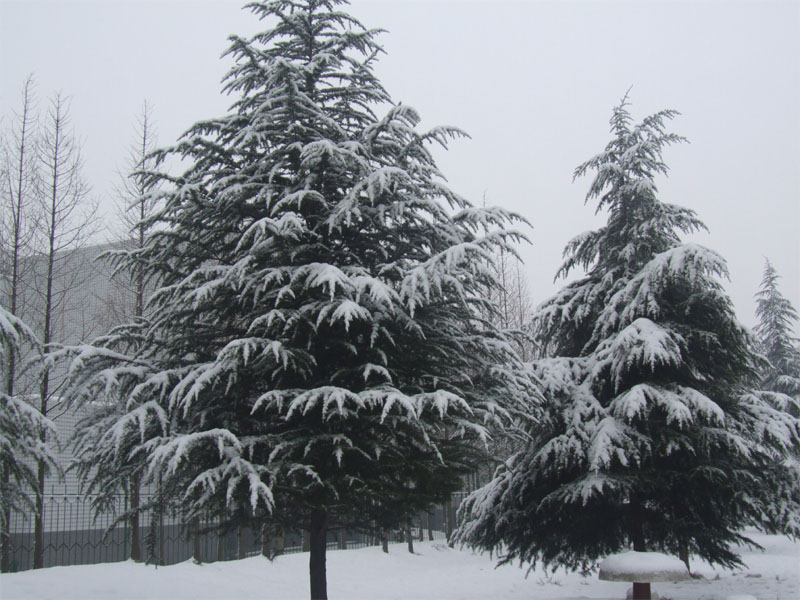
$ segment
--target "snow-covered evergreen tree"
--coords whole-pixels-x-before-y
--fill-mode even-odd
[[[756,347],[763,357],[756,380],[758,389],[755,393],[766,403],[778,410],[787,412],[795,417],[800,416],[800,349],[794,330],[799,316],[790,301],[783,296],[778,287],[779,276],[769,260],[765,260],[765,267],[760,291],[756,295],[757,304],[756,313],[759,321],[754,330]],[[789,521],[794,523],[796,529],[800,529],[800,448],[786,459],[786,467],[794,472],[794,476],[782,480],[785,484],[776,492],[774,504],[766,514],[775,522]]]
[[[741,529],[748,526],[799,533],[791,519],[776,522],[766,510],[791,472],[782,459],[800,440],[798,420],[773,408],[746,387],[757,363],[748,334],[736,320],[732,306],[718,280],[728,274],[721,256],[695,243],[681,244],[680,235],[704,228],[692,210],[658,201],[655,178],[668,171],[661,152],[683,138],[667,132],[665,126],[677,113],[663,110],[634,125],[625,99],[614,109],[611,124],[613,139],[602,152],[577,168],[575,177],[595,171],[587,197],[609,214],[606,225],[576,237],[566,246],[561,276],[580,266],[587,273],[542,304],[537,313],[538,334],[551,356],[534,364],[547,400],[544,419],[531,431],[531,443],[499,469],[491,483],[474,493],[462,507],[461,542],[499,552],[503,559],[585,569],[604,556],[632,545],[635,550],[659,550],[680,554],[688,561],[689,552],[725,566],[739,563],[731,544],[747,541]]]
[[[759,321],[754,330],[759,349],[769,361],[762,372],[761,389],[774,395],[772,399],[776,406],[800,416],[800,343],[794,332],[798,319],[798,313],[791,303],[779,290],[778,283],[780,277],[769,260],[765,260],[764,272],[760,290],[756,295],[757,304],[756,313]]]
[[[337,0],[274,0],[248,6],[272,28],[248,40],[233,36],[228,54],[235,60],[224,90],[238,97],[227,116],[194,124],[175,146],[156,153],[161,164],[176,156],[187,169],[181,174],[150,173],[159,195],[144,248],[126,253],[125,265],[142,271],[157,288],[149,301],[149,317],[114,331],[94,346],[73,350],[69,395],[75,401],[120,395],[129,406],[126,415],[106,425],[95,453],[146,459],[150,478],[160,478],[165,495],[177,500],[188,518],[247,507],[252,514],[311,529],[311,598],[326,598],[324,545],[328,526],[374,518],[386,525],[389,506],[397,524],[456,487],[490,428],[516,413],[528,412],[537,391],[506,334],[481,318],[487,286],[496,285],[486,264],[494,251],[510,248],[520,237],[506,228],[516,217],[498,208],[477,208],[445,187],[428,147],[462,134],[452,127],[417,132],[418,114],[408,106],[393,104],[371,69],[381,50],[372,31],[339,10]]]
[[[41,414],[24,399],[6,394],[6,383],[7,371],[3,369],[0,390],[0,466],[2,470],[0,481],[0,531],[7,536],[8,526],[6,519],[10,509],[20,510],[33,508],[38,487],[36,466],[38,461],[45,466],[48,472],[57,468],[49,448],[41,439],[43,431],[55,435],[55,428],[52,422]],[[33,348],[41,355],[40,345],[35,336],[23,321],[0,306],[0,359],[4,362],[13,353],[19,358],[23,344]]]

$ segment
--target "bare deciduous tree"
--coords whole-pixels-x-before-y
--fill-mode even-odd
[[[153,184],[148,182],[147,173],[151,160],[150,155],[156,147],[156,133],[152,115],[152,106],[145,100],[142,104],[142,110],[137,121],[136,138],[128,150],[128,159],[125,172],[121,174],[121,182],[117,189],[117,205],[121,230],[117,234],[125,250],[134,251],[143,248],[147,231],[146,219],[152,214],[152,201],[149,194]],[[125,299],[118,308],[122,309],[122,313],[112,315],[115,325],[129,321],[131,317],[141,319],[144,315],[146,287],[143,272],[136,268],[133,272],[119,275],[114,279],[115,287],[120,293],[116,295]],[[141,479],[143,465],[132,469],[127,482],[131,509],[131,559],[141,562],[141,540],[139,528],[139,486]],[[134,299],[132,312],[127,309],[130,298]]]
[[[494,310],[489,310],[481,316],[491,321],[495,325],[507,330],[517,330],[527,335],[530,331],[530,325],[534,310],[523,261],[515,253],[505,250],[497,250],[489,264],[489,268],[498,286],[487,289],[487,300],[494,306]],[[526,362],[532,360],[535,354],[535,347],[531,338],[521,336],[517,341],[517,350],[521,358]],[[487,206],[487,198],[484,192],[483,205]]]
[[[80,145],[70,126],[69,100],[58,92],[52,99],[44,121],[39,149],[39,155],[42,183],[39,199],[41,222],[36,230],[40,269],[35,285],[39,315],[40,337],[46,350],[55,340],[56,326],[60,325],[64,334],[66,297],[88,280],[88,269],[76,264],[77,250],[85,246],[94,232],[97,203],[89,198],[89,187],[82,174],[83,165]],[[44,465],[40,463],[38,473],[39,486],[34,526],[34,568],[43,568],[43,501],[45,478]],[[57,405],[58,390],[49,368],[43,368],[39,388],[39,410],[44,417]]]
[[[496,324],[505,329],[513,329],[527,333],[530,329],[530,324],[533,313],[533,306],[526,276],[524,270],[524,263],[516,256],[508,252],[501,251],[496,254],[491,266],[501,287],[489,291],[489,298],[496,307],[498,312],[490,317]],[[517,343],[517,350],[524,361],[529,361],[534,358],[535,348],[531,339],[519,339]]]
[[[0,188],[0,196],[2,203],[0,215],[0,280],[3,305],[13,317],[21,315],[24,296],[22,288],[23,282],[27,280],[25,270],[30,267],[30,262],[22,259],[30,254],[37,218],[34,201],[38,188],[37,139],[37,121],[34,77],[29,75],[23,85],[21,111],[15,115],[8,129],[3,131],[2,148],[2,168]],[[17,393],[17,353],[9,350],[3,354],[4,393],[11,398]],[[9,531],[1,531],[0,571],[8,572],[10,565]],[[6,465],[2,465],[3,482],[8,483],[9,473]],[[10,509],[5,508],[4,528],[10,521]]]
[[[143,247],[147,230],[146,219],[153,214],[152,184],[147,181],[147,172],[151,165],[152,159],[150,155],[156,148],[157,134],[152,115],[152,106],[145,100],[137,119],[135,138],[128,150],[127,160],[120,174],[120,180],[116,188],[116,225],[112,231],[114,238],[113,244],[124,251],[133,251]],[[114,293],[112,298],[107,299],[108,313],[107,318],[109,327],[144,316],[146,287],[143,275],[139,269],[132,272],[120,273],[114,277]]]

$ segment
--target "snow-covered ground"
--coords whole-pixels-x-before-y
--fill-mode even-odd
[[[628,584],[598,581],[596,574],[588,577],[560,572],[550,575],[537,570],[525,577],[525,570],[512,565],[496,569],[490,557],[465,550],[451,549],[441,543],[427,542],[415,544],[416,555],[408,554],[404,545],[392,545],[388,556],[376,548],[328,552],[329,595],[333,600],[380,599],[479,599],[516,600],[598,598],[625,598]],[[281,556],[272,563],[261,557],[227,562],[196,565],[190,562],[158,569],[130,562],[85,566],[59,567],[0,576],[0,598],[51,599],[242,599],[308,599],[308,554]],[[692,568],[705,578],[678,583],[653,583],[653,590],[672,600],[724,600],[731,597],[749,595],[761,600],[800,600],[800,544],[781,537],[753,534],[753,538],[765,547],[765,552],[741,551],[748,568],[731,572],[696,564]]]

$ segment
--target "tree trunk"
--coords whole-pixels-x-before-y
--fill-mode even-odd
[[[138,510],[140,505],[140,489],[139,482],[140,478],[137,473],[130,478],[130,507],[132,514],[130,519],[131,531],[131,547],[130,558],[136,562],[141,562],[140,517]]]
[[[246,543],[246,532],[244,524],[239,524],[237,531],[238,535],[237,540],[237,558],[241,560],[242,559],[246,558],[247,554]]]
[[[262,521],[261,530],[261,556],[272,559],[270,545],[271,538],[270,535],[270,529],[266,519]]]
[[[163,565],[165,564],[165,555],[164,532],[164,522],[163,507],[160,502],[157,508],[158,512],[158,564]]]
[[[11,513],[10,509],[4,509],[4,522],[0,536],[0,572],[5,573],[10,571],[11,554],[10,531],[10,525]],[[10,480],[9,470],[7,466],[3,465],[3,482],[7,484]]]
[[[633,550],[639,552],[646,552],[646,547],[644,534],[642,508],[637,496],[632,496],[629,505],[630,509],[629,520],[630,531],[629,529],[630,540],[633,545]]]
[[[39,569],[44,567],[44,562],[43,558],[44,554],[43,526],[44,508],[45,465],[43,461],[38,461],[37,466],[37,484],[35,508],[34,523],[34,540],[33,563],[33,569]],[[42,400],[43,415],[46,415],[46,401]],[[40,440],[45,443],[46,434],[43,431],[40,436]]]
[[[690,561],[689,556],[688,545],[685,541],[681,541],[679,545],[679,558],[686,566],[687,570],[691,573],[690,568]]]
[[[409,553],[414,554],[414,550],[412,530],[411,523],[409,522],[406,527],[405,532],[407,545]]]
[[[60,99],[54,122],[53,169],[51,185],[51,196],[49,208],[48,221],[48,236],[46,286],[44,302],[44,323],[42,335],[42,346],[45,351],[49,350],[52,335],[54,304],[53,294],[55,265],[57,218],[58,211],[59,171],[59,153],[61,149],[60,141],[62,137],[60,103]],[[44,462],[40,460],[37,465],[38,477],[38,484],[36,510],[34,525],[34,546],[33,569],[43,568],[43,538],[44,490],[45,468]],[[49,378],[49,370],[44,368],[40,386],[40,412],[43,417],[48,416]],[[39,437],[42,443],[46,443],[46,432],[42,431]]]
[[[283,554],[285,549],[285,535],[283,526],[279,524],[273,546],[273,557],[278,556]]]
[[[644,541],[644,537],[641,530],[640,526],[634,530],[632,539],[633,543],[633,547],[634,551],[639,552],[646,552],[646,546]]]
[[[426,512],[426,522],[428,538],[429,542],[434,540],[432,525],[432,515],[429,511],[427,514]]]
[[[44,554],[43,525],[44,511],[45,475],[46,467],[44,461],[40,460],[37,463],[37,484],[34,523],[33,569],[39,569],[44,567]],[[52,303],[52,263],[48,272],[45,322],[45,329],[43,339],[45,349],[50,341],[50,334]],[[48,412],[49,378],[49,371],[44,371],[40,386],[40,404],[39,409],[42,416],[47,416]],[[47,439],[46,431],[42,430],[39,435],[40,442],[44,445]],[[52,262],[52,255],[49,260]]]
[[[195,562],[199,564],[202,562],[201,559],[200,532],[199,530],[200,526],[199,518],[195,518],[192,523],[193,554],[193,558]]]
[[[385,529],[381,529],[381,540],[382,550],[383,552],[388,554],[389,552],[389,548],[388,543],[389,541],[388,534]]]
[[[34,517],[34,537],[33,560],[33,569],[39,569],[44,567],[43,558],[43,491],[42,489],[44,476],[41,473],[41,465],[37,468],[40,472],[38,479],[38,488],[36,491],[35,512]]]
[[[631,507],[632,511],[631,518],[631,539],[634,551],[641,552],[646,552],[646,548],[641,511],[641,506],[635,498],[631,500]],[[649,582],[633,582],[632,600],[651,600],[651,588]]]
[[[18,303],[21,276],[21,259],[26,249],[30,249],[30,237],[24,232],[26,220],[23,216],[23,211],[30,208],[31,202],[27,200],[28,185],[34,174],[29,172],[30,162],[25,159],[30,155],[29,142],[31,124],[35,117],[34,110],[33,76],[29,75],[24,83],[22,108],[18,117],[19,131],[13,142],[16,146],[13,157],[9,155],[7,184],[11,220],[10,263],[11,277],[7,282],[11,288],[5,288],[9,295],[8,304],[4,305],[12,315],[20,317]],[[6,507],[3,511],[3,525],[0,531],[0,572],[7,573],[11,567],[11,551],[10,528],[11,510]],[[9,396],[15,396],[16,356],[12,348],[5,348],[4,357],[8,362],[1,366],[6,370],[5,393]],[[11,480],[10,465],[2,463],[2,483],[8,485]],[[13,165],[15,172],[12,179],[11,169]],[[4,251],[10,248],[4,244]],[[13,190],[16,186],[16,198]],[[6,205],[3,209],[5,218]],[[35,156],[36,147],[33,151]]]
[[[327,600],[326,560],[327,538],[327,513],[322,509],[314,509],[311,513],[311,520],[309,532],[310,552],[309,564],[310,584],[310,594],[311,600]]]
[[[224,535],[223,524],[225,516],[224,508],[220,513],[218,520],[217,537],[216,560],[221,561],[225,560],[225,552]]]
[[[448,496],[447,500],[445,501],[444,508],[445,530],[446,537],[448,545],[452,547],[452,543],[451,540],[453,532],[453,520],[452,501],[452,497]]]

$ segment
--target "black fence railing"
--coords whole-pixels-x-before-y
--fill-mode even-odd
[[[279,538],[262,539],[264,535],[273,535],[260,528],[243,527],[223,532],[217,520],[211,519],[194,523],[183,523],[177,515],[169,513],[157,514],[152,510],[145,510],[140,514],[139,539],[142,560],[155,564],[168,565],[196,558],[203,562],[234,559],[263,553],[288,553],[304,551],[302,532],[286,532]],[[104,563],[126,560],[131,556],[132,533],[129,521],[122,521],[109,530],[117,515],[127,510],[127,498],[121,494],[117,499],[113,510],[96,514],[92,506],[93,496],[64,494],[45,497],[43,515],[43,563],[45,567]],[[33,568],[34,542],[34,520],[32,514],[12,513],[9,529],[10,539],[10,571],[15,572]],[[452,520],[464,494],[455,494],[452,499],[452,510],[446,511],[440,506],[412,521],[411,532],[414,540],[445,540],[447,528],[445,521],[446,515]],[[383,539],[374,532],[356,531],[330,531],[328,544],[330,549],[353,549],[382,544]],[[406,532],[394,531],[387,534],[390,543],[406,542]],[[141,497],[142,505],[146,504],[148,497]]]

